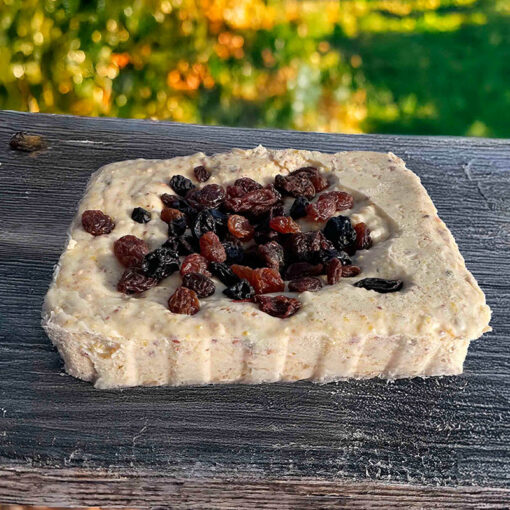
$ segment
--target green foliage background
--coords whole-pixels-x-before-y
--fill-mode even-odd
[[[110,2],[105,0],[0,0],[0,109],[106,116],[165,119],[187,122],[327,131],[490,136],[510,137],[510,0],[318,0],[314,1],[212,0],[143,0]]]

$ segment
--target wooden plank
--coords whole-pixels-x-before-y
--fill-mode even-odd
[[[401,487],[394,496],[435,494],[446,507],[449,498],[475,505],[487,494],[508,502],[510,433],[510,327],[507,316],[510,305],[510,140],[383,136],[356,136],[210,127],[118,119],[96,119],[0,112],[0,262],[0,470],[0,500],[43,504],[116,505],[105,494],[114,491],[119,474],[147,489],[119,496],[118,505],[159,505],[179,484],[184,504],[205,504],[193,487],[214,487],[223,492],[231,488],[250,499],[248,481],[254,486],[261,507],[272,508],[275,490],[292,508],[319,484],[318,501],[328,502],[329,492],[364,501],[386,494],[388,485]],[[494,313],[493,332],[471,346],[463,377],[400,381],[390,384],[379,380],[346,382],[321,386],[308,383],[194,388],[137,388],[121,391],[98,391],[88,384],[63,375],[60,360],[39,326],[39,310],[77,204],[90,173],[108,162],[138,157],[165,158],[200,151],[211,153],[238,147],[253,147],[259,143],[276,148],[291,147],[326,151],[355,150],[391,151],[405,159],[422,180],[456,239],[471,271],[480,282]],[[9,136],[20,129],[45,135],[50,147],[38,153],[22,153],[8,149]],[[372,491],[365,500],[355,491],[358,483]],[[241,505],[227,498],[222,509]],[[52,478],[51,490],[42,490],[47,476]]]

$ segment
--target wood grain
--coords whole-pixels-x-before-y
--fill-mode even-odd
[[[118,119],[96,119],[0,112],[0,452],[0,501],[39,504],[126,506],[170,506],[174,508],[301,508],[308,504],[331,507],[434,507],[510,507],[510,320],[510,141],[435,137],[356,136],[210,127]],[[212,153],[236,147],[253,147],[260,143],[273,148],[291,147],[324,151],[357,150],[393,151],[419,176],[457,240],[468,265],[486,293],[493,312],[493,332],[471,345],[463,377],[391,382],[377,380],[318,385],[308,383],[192,388],[137,388],[121,391],[97,391],[90,385],[63,375],[60,359],[39,327],[41,304],[78,201],[91,172],[109,162],[133,158],[166,158],[201,151]],[[46,136],[48,148],[35,154],[9,150],[9,137],[19,129]]]

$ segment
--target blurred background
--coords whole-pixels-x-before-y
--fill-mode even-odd
[[[36,112],[67,113],[79,115],[161,119],[196,123],[354,133],[386,133],[510,137],[510,0],[318,0],[314,1],[230,0],[96,0],[0,0],[0,108]]]

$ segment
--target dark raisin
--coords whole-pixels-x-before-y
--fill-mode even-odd
[[[181,175],[174,175],[170,180],[169,184],[173,191],[179,195],[184,197],[189,191],[195,187],[191,180]]]
[[[310,203],[309,200],[304,197],[297,197],[294,201],[290,209],[289,213],[292,218],[296,220],[297,219],[305,217],[307,213],[306,210],[307,205]]]
[[[219,239],[217,235],[213,232],[207,232],[201,236],[199,241],[200,247],[200,254],[210,261],[223,262],[226,260],[226,254],[225,249]]]
[[[187,227],[187,223],[186,219],[183,215],[182,217],[175,219],[168,223],[168,235],[171,236],[181,236],[186,231]]]
[[[379,293],[389,293],[398,291],[402,289],[403,285],[403,280],[394,280],[378,278],[365,278],[355,283],[354,286],[365,289],[369,290],[373,290]]]
[[[323,270],[323,264],[319,264],[313,265],[307,262],[296,262],[288,266],[285,272],[285,280],[293,280],[298,279],[303,277],[316,276],[322,274]]]
[[[198,239],[205,233],[210,231],[216,233],[219,237],[223,237],[227,227],[227,216],[215,209],[204,209],[198,213],[196,217],[193,221],[191,227],[192,234]]]
[[[176,237],[171,236],[163,243],[161,247],[167,249],[169,249],[176,257],[180,255],[179,246],[179,239]]]
[[[117,285],[117,291],[127,294],[134,294],[143,292],[157,285],[159,280],[148,277],[142,272],[140,268],[130,268],[125,270]]]
[[[341,261],[343,265],[348,265],[352,263],[350,258],[345,251],[340,251],[333,248],[329,249],[321,250],[317,255],[317,262],[325,263],[333,258],[337,258]]]
[[[113,248],[115,256],[123,266],[127,268],[140,265],[145,255],[149,252],[149,248],[144,240],[138,238],[132,235],[125,235],[115,241]]]
[[[297,292],[301,293],[306,291],[315,292],[322,288],[322,282],[319,278],[313,277],[303,277],[298,279],[290,281],[288,285],[289,291],[293,292]]]
[[[327,262],[326,267],[327,281],[329,285],[333,285],[339,282],[342,276],[343,270],[343,266],[341,262],[338,258],[334,258]]]
[[[244,255],[242,264],[249,267],[254,268],[260,268],[265,266],[264,261],[260,258],[258,250],[258,246],[253,245],[248,247],[244,251]]]
[[[45,148],[46,144],[41,136],[37,135],[30,135],[22,131],[21,131],[14,134],[11,138],[9,144],[12,149],[27,152],[33,152]]]
[[[167,223],[169,223],[174,220],[177,219],[182,218],[185,216],[183,212],[177,209],[166,207],[164,207],[161,212],[160,215],[161,220]]]
[[[85,210],[82,215],[82,225],[85,231],[95,236],[111,233],[115,227],[115,224],[111,218],[99,210]]]
[[[195,177],[199,182],[206,182],[211,176],[211,172],[204,167],[206,166],[201,165],[196,167],[193,169]]]
[[[313,198],[315,196],[316,192],[315,188],[309,177],[304,172],[299,174],[286,176],[278,175],[275,178],[275,185],[278,190],[284,194],[289,196],[298,197],[302,196],[309,199]]]
[[[243,216],[239,215],[231,215],[228,219],[228,229],[231,234],[242,241],[248,241],[252,239],[255,231],[249,220]]]
[[[244,251],[242,247],[237,243],[229,241],[223,242],[223,246],[224,246],[227,258],[226,259],[226,263],[231,265],[232,264],[239,264],[243,263],[244,259]]]
[[[321,231],[312,231],[303,233],[291,234],[288,238],[285,244],[288,250],[290,256],[293,260],[298,261],[315,262],[321,250],[333,248],[332,247],[331,243],[326,239]]]
[[[345,265],[343,268],[342,272],[342,276],[345,277],[353,277],[359,275],[361,272],[361,268],[357,266],[353,265]]]
[[[247,212],[255,216],[262,214],[270,209],[280,198],[274,189],[263,188],[261,189],[257,189],[245,194],[241,197],[228,197],[225,201],[224,205],[227,209],[237,213]]]
[[[200,305],[196,292],[185,287],[179,287],[170,297],[168,303],[168,307],[171,312],[179,314],[194,315],[200,310]]]
[[[198,209],[205,209],[203,208],[211,209],[220,206],[225,199],[226,196],[225,189],[221,186],[217,184],[209,184],[200,189],[192,189],[186,196],[186,198],[192,206]]]
[[[208,266],[208,261],[204,257],[197,253],[193,253],[186,256],[181,264],[180,273],[183,276],[188,273],[199,273],[210,277],[211,273],[207,270]]]
[[[291,172],[290,175],[305,174],[310,180],[314,186],[316,193],[321,191],[329,186],[329,184],[326,178],[320,174],[318,169],[314,167],[304,167]]]
[[[197,209],[191,206],[189,202],[185,199],[179,196],[165,193],[160,197],[164,205],[170,208],[177,209],[181,211],[190,219],[194,218],[197,213]]]
[[[354,226],[356,233],[356,247],[358,250],[369,249],[372,245],[372,240],[370,235],[370,231],[368,227],[365,223],[361,222]]]
[[[278,240],[279,238],[279,233],[273,230],[261,230],[257,229],[254,235],[254,239],[257,244],[264,244],[274,240]]]
[[[178,251],[179,255],[187,255],[196,252],[200,252],[199,244],[198,240],[193,237],[194,236],[188,235],[184,235],[186,236],[181,236],[177,238],[178,245]]]
[[[269,223],[270,228],[280,233],[287,234],[300,232],[300,228],[298,224],[289,216],[278,216],[271,219]]]
[[[282,291],[284,290],[284,283],[278,271],[270,268],[263,268],[253,269],[246,266],[232,265],[231,269],[239,278],[248,280],[255,290],[256,294],[263,294]]]
[[[244,194],[245,194],[258,189],[261,189],[263,186],[252,179],[247,177],[237,179],[234,183],[234,186],[241,188]]]
[[[238,281],[232,285],[223,290],[223,292],[226,296],[236,300],[242,300],[251,298],[255,295],[255,291],[248,281],[244,279]]]
[[[183,286],[196,292],[197,296],[200,298],[205,298],[211,296],[215,291],[215,286],[213,281],[205,275],[200,273],[191,272],[184,275],[182,281]]]
[[[282,246],[278,242],[274,241],[269,242],[258,246],[257,250],[259,256],[268,268],[269,267],[278,270],[283,266],[284,262],[284,251]]]
[[[217,262],[210,262],[209,269],[213,275],[219,279],[222,283],[228,287],[232,286],[240,281],[240,279],[226,264]]]
[[[151,212],[150,212],[145,209],[140,207],[135,207],[132,212],[131,217],[135,222],[142,223],[148,223],[151,219],[152,215]]]
[[[143,272],[146,276],[160,280],[170,275],[174,272],[179,269],[179,262],[176,253],[171,248],[161,247],[145,255],[141,266]]]
[[[323,231],[325,236],[334,244],[337,249],[343,250],[352,245],[356,242],[356,232],[353,227],[349,218],[341,215],[329,219]]]
[[[259,305],[260,310],[272,316],[280,318],[286,318],[295,314],[301,307],[301,302],[294,298],[289,298],[283,295],[273,296],[261,296],[259,295],[254,298]]]

